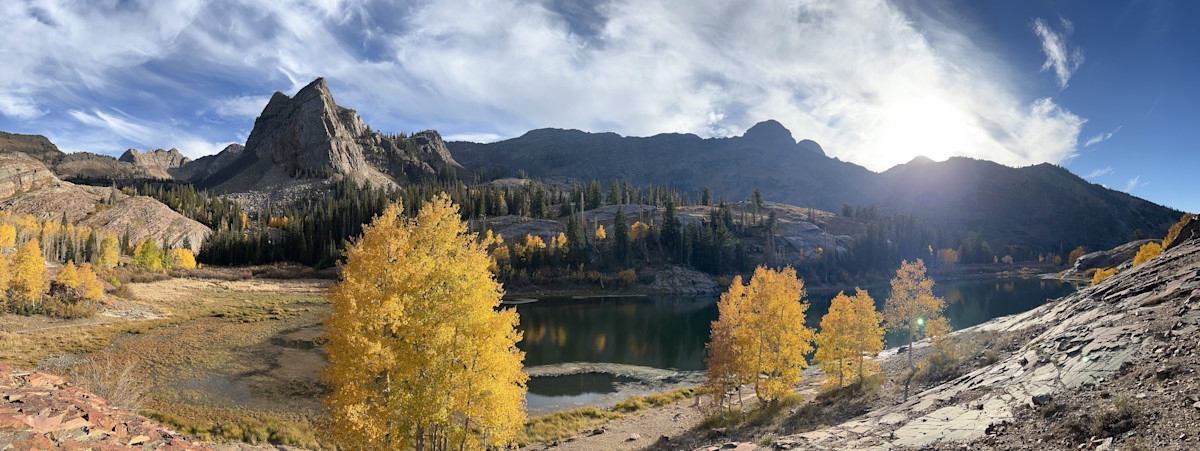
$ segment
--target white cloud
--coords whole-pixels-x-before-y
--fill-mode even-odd
[[[1110,174],[1114,172],[1113,168],[1109,167],[1104,167],[1106,168],[1098,169],[1094,170],[1088,174],[1083,177],[1086,179],[1091,179],[1105,175]]]
[[[1109,132],[1096,135],[1086,141],[1083,147],[1090,147],[1112,138],[1114,134],[1121,130],[1124,126],[1118,126],[1113,130]]]
[[[220,116],[255,118],[260,114],[270,99],[270,95],[265,95],[255,96],[242,96],[226,98],[217,101],[213,106],[213,112]]]
[[[391,132],[435,128],[450,137],[489,140],[519,135],[532,128],[555,127],[643,136],[665,132],[695,133],[704,136],[739,135],[759,120],[778,119],[797,137],[817,140],[829,154],[879,171],[922,154],[938,159],[960,154],[1015,165],[1065,161],[1075,155],[1083,119],[1045,97],[1019,91],[1014,69],[979,47],[956,27],[881,0],[815,1],[787,4],[767,1],[615,0],[594,5],[596,15],[583,31],[544,2],[533,0],[447,0],[398,6],[385,2],[260,2],[245,0],[214,2],[154,2],[142,9],[117,8],[101,3],[67,7],[50,0],[40,10],[6,1],[0,8],[0,26],[14,36],[47,37],[0,42],[0,58],[16,65],[0,67],[0,92],[15,93],[33,112],[53,109],[42,104],[66,96],[69,121],[149,146],[182,146],[189,136],[211,144],[242,134],[275,89],[290,94],[317,76],[325,76],[340,105],[356,109],[373,128]],[[156,112],[133,118],[110,114],[103,103],[116,98],[181,103],[174,108],[190,113],[203,108],[201,123],[173,122]],[[1060,72],[1050,50],[1061,53],[1066,79],[1078,65],[1064,44],[1070,28],[1045,31],[1058,42],[1046,49],[1049,66]],[[234,88],[216,95],[205,89],[232,83]],[[190,77],[209,81],[194,86]]]
[[[194,159],[207,155],[217,153],[231,142],[213,142],[187,133],[181,132],[169,126],[154,123],[146,124],[139,123],[120,112],[114,114],[97,110],[86,112],[72,109],[70,116],[79,122],[92,128],[89,134],[99,134],[101,139],[94,141],[90,145],[110,149],[117,143],[110,138],[105,140],[104,131],[123,139],[123,142],[131,142],[139,146],[144,150],[160,148],[176,148],[187,157]],[[65,150],[71,152],[84,150],[96,152],[95,147],[86,148],[80,147],[81,143],[75,138],[67,137],[61,146]]]
[[[1136,188],[1140,186],[1144,186],[1144,184],[1140,184],[1140,175],[1139,175],[1129,180],[1124,189],[1125,192],[1130,193]]]
[[[1060,87],[1065,88],[1073,74],[1084,61],[1083,51],[1078,47],[1070,47],[1066,39],[1074,32],[1074,26],[1069,20],[1060,17],[1060,23],[1062,31],[1055,31],[1043,18],[1036,18],[1030,26],[1041,41],[1046,60],[1043,64],[1041,71],[1053,69],[1058,80]]]

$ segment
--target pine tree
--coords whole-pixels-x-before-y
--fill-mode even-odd
[[[329,366],[323,376],[330,389],[324,403],[333,422],[330,432],[342,442],[368,449],[430,448],[487,449],[507,446],[524,422],[525,374],[521,371],[523,354],[515,345],[522,337],[515,327],[519,318],[513,309],[497,310],[503,292],[487,268],[493,263],[486,250],[488,244],[469,234],[449,196],[441,195],[421,208],[415,219],[403,219],[401,204],[392,203],[347,247],[341,278],[327,294],[335,309],[325,322]]]
[[[618,207],[614,217],[613,227],[614,233],[614,255],[618,263],[622,265],[627,264],[627,257],[629,245],[629,238],[628,234],[629,230],[625,223],[625,217],[622,208]]]

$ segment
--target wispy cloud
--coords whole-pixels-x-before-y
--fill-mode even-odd
[[[218,152],[232,142],[214,142],[177,130],[172,127],[155,123],[143,124],[119,111],[111,112],[97,110],[89,111],[73,110],[68,113],[76,120],[93,128],[108,132],[121,138],[123,142],[131,143],[143,149],[161,148],[164,143],[170,143],[169,147],[176,147],[186,156],[194,159],[206,155]],[[68,137],[60,146],[69,151],[94,150],[94,147],[78,148],[79,142],[78,137],[74,138]],[[106,145],[106,140],[99,140],[99,144]],[[90,145],[94,146],[98,143],[94,141]]]
[[[564,3],[533,0],[449,0],[400,5],[385,1],[334,2],[311,0],[286,2],[185,0],[128,8],[106,2],[72,4],[1,2],[0,28],[16,38],[0,41],[0,126],[64,136],[108,136],[95,143],[179,148],[194,156],[213,147],[184,141],[219,143],[246,133],[272,91],[291,93],[317,76],[326,76],[339,104],[356,109],[373,128],[386,131],[436,129],[451,137],[487,140],[516,136],[532,128],[559,127],[637,135],[678,132],[712,136],[739,135],[759,120],[777,119],[801,138],[817,140],[829,154],[879,171],[922,154],[938,159],[959,154],[1014,165],[1066,161],[1076,153],[1084,120],[1043,93],[1023,92],[1007,63],[980,47],[955,24],[882,0],[818,0],[790,4],[768,1],[739,2],[736,6],[717,0],[619,0],[568,7]],[[1049,66],[1065,81],[1083,58],[1081,51],[1067,51],[1068,21],[1058,31],[1037,20]],[[130,115],[113,114],[110,105]]]
[[[1121,130],[1124,126],[1118,126],[1113,130],[1109,132],[1105,133],[1101,133],[1087,140],[1083,147],[1090,147],[1112,138],[1114,134]]]
[[[1098,169],[1094,170],[1088,174],[1083,177],[1086,179],[1093,179],[1105,175],[1114,173],[1113,168],[1109,167],[1104,167],[1106,168]]]
[[[1031,25],[1034,32],[1041,40],[1043,52],[1047,57],[1041,68],[1042,72],[1053,69],[1061,88],[1067,87],[1068,81],[1073,74],[1084,61],[1083,51],[1078,47],[1073,47],[1068,44],[1067,39],[1074,31],[1073,23],[1065,18],[1060,17],[1060,27],[1057,31],[1042,18],[1036,18]]]
[[[1140,186],[1144,186],[1144,184],[1140,184],[1140,175],[1139,175],[1129,180],[1125,187],[1124,192],[1130,193],[1136,188]]]

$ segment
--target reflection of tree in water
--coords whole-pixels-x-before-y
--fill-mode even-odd
[[[526,366],[533,366],[565,362],[584,362],[615,363],[684,370],[703,370],[704,345],[707,341],[709,324],[716,317],[715,298],[652,297],[648,298],[631,298],[548,299],[518,306],[525,338],[519,345],[526,353]]]

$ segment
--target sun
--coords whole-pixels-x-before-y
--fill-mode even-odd
[[[887,109],[884,117],[883,132],[880,137],[882,145],[891,150],[889,159],[895,164],[900,164],[922,155],[937,161],[942,161],[954,155],[970,154],[976,140],[972,135],[975,130],[967,116],[949,102],[938,98],[924,97],[899,102]]]

